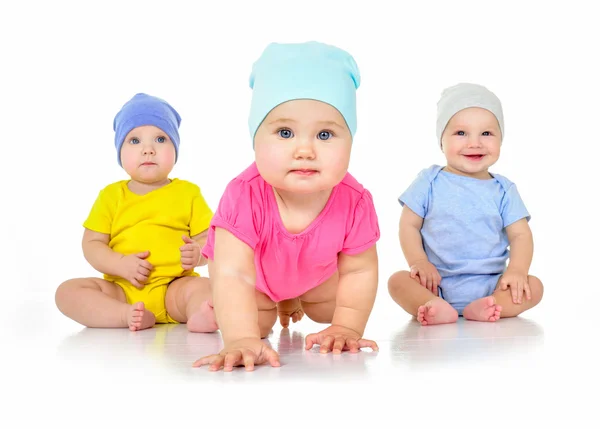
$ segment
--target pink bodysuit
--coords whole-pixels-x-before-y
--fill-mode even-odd
[[[214,256],[215,227],[227,230],[254,250],[256,274],[256,288],[276,302],[297,297],[324,282],[336,272],[339,252],[351,255],[358,254],[370,248],[378,241],[380,234],[377,216],[371,194],[348,173],[339,185],[334,187],[326,206],[314,221],[303,231],[297,234],[290,234],[283,225],[272,186],[264,181],[254,163],[228,184],[210,224],[207,242],[202,251],[205,257],[212,260]]]

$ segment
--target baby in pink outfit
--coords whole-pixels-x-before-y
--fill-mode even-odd
[[[306,336],[306,350],[318,343],[322,353],[358,352],[364,346],[377,351],[377,343],[361,338],[377,295],[378,265],[376,245],[380,235],[377,217],[371,194],[347,172],[353,138],[356,131],[356,90],[360,84],[359,70],[352,56],[336,47],[315,42],[298,44],[270,44],[254,65],[250,81],[253,94],[249,123],[255,151],[255,162],[228,184],[210,225],[208,239],[202,253],[207,259],[212,286],[216,320],[224,340],[224,348],[219,354],[203,357],[195,362],[194,367],[209,363],[212,370],[232,370],[233,366],[244,366],[251,371],[255,364],[269,363],[279,367],[279,355],[261,340],[269,334],[279,314],[283,326],[306,315],[315,322],[332,324],[323,331]]]

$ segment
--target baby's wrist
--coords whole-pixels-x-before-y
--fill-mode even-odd
[[[411,267],[417,264],[425,262],[429,262],[427,258],[425,257],[423,258],[417,258],[410,260],[409,265],[409,267]]]
[[[528,275],[528,271],[526,268],[517,266],[511,266],[510,263],[506,270],[505,274],[508,273],[519,275],[527,276]]]

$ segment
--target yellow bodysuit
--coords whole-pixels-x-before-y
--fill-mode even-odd
[[[184,270],[181,265],[180,247],[185,244],[182,239],[183,235],[194,236],[208,229],[213,214],[204,199],[198,186],[188,181],[173,179],[170,183],[145,195],[138,195],[129,190],[126,179],[109,185],[100,192],[83,227],[90,230],[110,235],[109,247],[114,251],[126,255],[149,251],[150,255],[146,259],[154,267],[143,289],[139,289],[126,280],[120,277],[104,274],[104,278],[120,286],[124,291],[129,304],[143,301],[146,308],[154,314],[157,323],[178,323],[167,314],[165,306],[165,298],[167,287],[174,279],[184,276],[199,276],[194,270]]]

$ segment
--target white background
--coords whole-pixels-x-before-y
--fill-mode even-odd
[[[121,105],[139,91],[165,98],[182,114],[180,158],[171,176],[196,182],[214,210],[227,182],[253,161],[247,121],[251,91],[247,83],[252,65],[269,42],[322,41],[348,50],[358,62],[363,82],[358,91],[358,127],[349,171],[372,192],[380,219],[380,287],[372,323],[395,323],[408,317],[388,298],[386,280],[394,271],[406,268],[397,239],[400,194],[422,168],[445,162],[435,140],[435,105],[443,88],[459,82],[479,82],[495,92],[503,103],[506,133],[500,161],[490,169],[515,182],[532,216],[535,250],[531,273],[541,278],[547,290],[541,305],[526,315],[542,324],[546,333],[563,331],[595,342],[598,239],[596,165],[599,160],[600,77],[597,15],[586,2],[369,2],[317,1],[186,2],[174,1],[65,2],[3,2],[0,8],[1,24],[0,121],[2,141],[1,266],[4,280],[2,321],[4,390],[15,392],[14,403],[22,405],[35,390],[49,408],[72,397],[93,399],[100,409],[123,409],[130,418],[138,406],[156,414],[155,404],[163,395],[199,398],[196,410],[188,402],[180,407],[199,420],[187,420],[189,425],[204,425],[208,407],[217,422],[224,423],[214,406],[201,405],[212,388],[223,410],[257,397],[248,386],[197,385],[184,392],[165,384],[147,400],[144,396],[151,388],[136,386],[68,392],[58,384],[49,387],[32,375],[31,366],[47,366],[48,371],[69,366],[55,356],[55,342],[82,327],[60,315],[54,304],[54,289],[67,278],[99,275],[85,262],[81,250],[82,224],[99,190],[110,183],[127,177],[116,162],[111,121]],[[276,425],[285,425],[286,420],[348,424],[344,414],[360,405],[323,386],[323,401],[314,402],[314,385],[308,390],[264,391],[264,403],[253,410],[270,416],[273,398],[283,394],[282,401],[297,410]],[[549,370],[548,378],[579,364],[568,360]],[[594,367],[578,382],[587,387],[597,375]],[[399,423],[406,419],[401,409],[386,410]],[[410,397],[411,386],[399,379],[397,387]],[[305,420],[316,409],[329,417]],[[325,409],[330,405],[339,410],[340,420]],[[441,397],[432,380],[431,398]],[[174,404],[165,414],[184,412]]]

